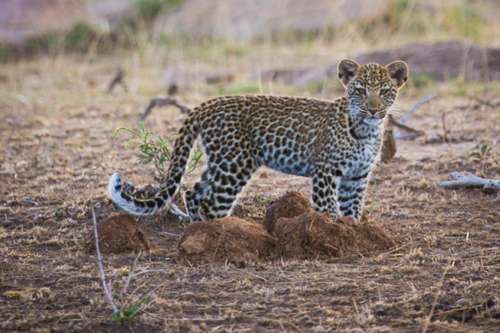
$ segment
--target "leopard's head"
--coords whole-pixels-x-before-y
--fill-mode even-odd
[[[380,124],[395,101],[399,90],[406,83],[408,76],[408,65],[403,61],[395,61],[385,66],[373,63],[361,65],[352,60],[344,59],[338,65],[338,74],[339,78],[345,87],[350,109],[352,116],[361,120],[367,124],[373,125]]]

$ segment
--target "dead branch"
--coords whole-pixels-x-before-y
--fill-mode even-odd
[[[128,92],[128,87],[124,81],[125,73],[122,68],[118,69],[113,78],[110,82],[107,89],[108,93],[111,93],[115,87],[117,85],[121,85],[125,92]]]
[[[179,101],[176,97],[168,96],[170,97],[159,97],[151,99],[150,103],[149,104],[141,115],[140,120],[142,121],[151,113],[154,108],[158,107],[162,107],[172,105],[178,108],[181,112],[182,113],[188,113],[191,111],[191,107],[188,106]]]
[[[462,173],[456,172],[452,172],[448,175],[452,180],[438,182],[437,186],[444,188],[450,189],[469,188],[480,188],[484,190],[491,190],[500,191],[500,180],[488,179],[480,177],[468,172]]]
[[[396,154],[397,150],[396,144],[395,140],[392,126],[389,124],[389,125],[385,130],[383,136],[381,153],[380,157],[382,162],[385,163],[389,162]]]
[[[421,108],[424,105],[428,103],[432,100],[437,97],[437,94],[430,94],[432,95],[427,95],[418,100],[413,107],[408,110],[397,122],[392,115],[389,115],[389,124],[396,128],[395,139],[404,140],[413,140],[421,136],[425,135],[425,132],[420,130],[415,129],[406,125],[405,124],[415,112]],[[406,131],[406,134],[401,133]]]
[[[403,115],[399,120],[400,123],[403,124],[407,122],[413,114],[417,111],[424,105],[428,103],[434,99],[438,97],[438,95],[436,94],[431,94],[423,97],[415,103],[415,105],[406,112]]]
[[[98,266],[101,280],[106,300],[111,307],[113,312],[113,314],[117,314],[119,311],[118,307],[114,304],[113,297],[111,290],[111,288],[107,281],[106,276],[104,269],[103,260],[100,250],[99,243],[96,218],[94,208],[95,207],[91,206],[93,224],[94,226],[94,234],[96,246],[96,253]]]
[[[395,127],[399,130],[399,131],[395,136],[396,139],[405,140],[412,140],[418,137],[425,135],[425,131],[415,129],[406,125],[405,125],[398,121],[396,121],[392,115],[388,115],[388,122],[390,126]],[[407,134],[403,134],[399,132],[407,132]]]
[[[177,84],[173,83],[169,85],[167,89],[167,95],[169,96],[173,96],[177,94],[179,89]]]
[[[443,112],[441,116],[441,121],[443,133],[442,137],[444,142],[448,143],[449,142],[450,142],[448,135],[450,132],[447,126],[446,121],[446,112]]]

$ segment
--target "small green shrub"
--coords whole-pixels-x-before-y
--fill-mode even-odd
[[[127,306],[120,307],[117,312],[113,313],[112,317],[112,321],[119,323],[121,325],[131,322],[139,313],[143,308],[151,302],[151,297],[144,297]]]
[[[174,8],[180,5],[184,0],[136,0],[136,6],[139,13],[142,18],[148,20],[153,19],[159,15],[162,11]]]
[[[86,48],[91,42],[96,35],[95,31],[87,24],[83,23],[77,23],[72,29],[68,31],[64,38],[64,45],[70,49]]]
[[[430,86],[434,83],[434,81],[433,77],[427,74],[414,74],[410,76],[410,85],[413,87],[418,88],[416,89],[426,88]]]
[[[483,22],[479,14],[476,9],[472,4],[467,1],[462,1],[461,4],[451,7],[445,12],[444,17],[444,25],[445,29],[451,32],[456,33],[463,36],[471,38],[476,38],[480,33],[483,26]]]
[[[113,139],[123,132],[129,134],[127,145],[138,149],[137,157],[142,164],[153,164],[160,175],[164,177],[167,164],[172,158],[173,150],[174,136],[163,138],[159,136],[155,136],[152,132],[145,128],[143,123],[140,123],[136,129],[122,128],[118,128],[113,135]],[[203,156],[203,152],[197,148],[193,150],[188,166],[188,173],[192,171],[201,163]]]

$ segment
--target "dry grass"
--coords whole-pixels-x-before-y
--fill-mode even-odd
[[[117,302],[133,301],[154,288],[153,302],[130,325],[136,331],[284,331],[443,332],[492,332],[500,326],[500,225],[499,196],[475,191],[450,191],[434,187],[436,181],[445,179],[451,170],[473,170],[484,176],[498,177],[500,153],[500,110],[456,94],[453,86],[437,87],[442,97],[426,105],[414,116],[411,125],[432,135],[442,133],[441,114],[446,111],[447,126],[452,136],[473,138],[455,143],[426,144],[424,138],[411,142],[400,142],[397,159],[378,168],[369,191],[367,208],[373,218],[400,241],[401,245],[385,253],[319,261],[280,261],[236,267],[229,265],[186,266],[177,262],[177,238],[170,235],[182,233],[183,226],[162,217],[143,219],[144,230],[151,238],[154,249],[136,261],[134,278],[127,282],[134,255],[108,255],[104,260],[115,292],[129,284],[127,298],[118,297]],[[235,84],[241,84],[256,64],[311,63],[330,60],[333,46],[322,46],[323,52],[302,54],[283,46],[264,46],[241,53],[222,52],[223,56],[193,56],[176,49],[168,53],[154,48],[117,57],[97,58],[91,54],[84,57],[61,56],[5,65],[0,71],[0,148],[0,330],[4,331],[53,330],[57,331],[90,330],[119,330],[104,299],[94,258],[83,251],[84,239],[92,229],[89,201],[94,202],[98,219],[109,215],[114,209],[105,195],[107,180],[112,171],[119,170],[135,183],[145,183],[152,180],[155,167],[140,165],[123,142],[110,139],[117,127],[134,127],[140,114],[151,97],[164,93],[161,78],[163,68],[172,64],[198,61],[213,67],[234,69],[238,74]],[[308,179],[287,176],[261,169],[241,198],[240,212],[261,220],[267,203],[289,190],[309,191]],[[146,120],[146,126],[155,132],[170,135],[178,129],[184,116],[175,110],[158,109]],[[191,90],[181,91],[181,97],[193,105],[217,93],[222,88],[196,83]],[[107,85],[119,65],[125,69],[129,92],[106,93]],[[314,94],[289,87],[261,84],[262,93]],[[483,89],[475,96],[485,100],[498,98],[494,92]],[[418,91],[403,97],[400,108],[412,104]],[[480,155],[474,147],[482,141],[492,149]],[[186,177],[191,185],[199,171]],[[338,92],[333,88],[325,97]]]

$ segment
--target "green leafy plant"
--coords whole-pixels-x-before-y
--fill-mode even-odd
[[[140,15],[145,19],[153,19],[157,16],[164,10],[166,10],[174,8],[181,4],[183,0],[136,0],[136,6]]]
[[[413,74],[410,78],[410,84],[414,87],[418,89],[422,88],[426,88],[430,86],[434,83],[434,81],[433,77],[427,74]]]
[[[138,150],[137,157],[142,164],[153,164],[161,176],[165,175],[166,166],[173,156],[173,143],[175,139],[175,136],[171,136],[166,138],[154,135],[151,131],[145,128],[143,123],[140,123],[136,129],[123,128],[119,128],[113,133],[113,138],[115,138],[125,131],[129,136],[127,146],[139,149]],[[201,162],[203,157],[203,152],[199,149],[194,149],[188,165],[188,173],[193,171]]]
[[[449,8],[445,13],[444,18],[444,28],[450,31],[455,32],[466,37],[473,38],[478,37],[484,25],[481,17],[474,6],[470,2],[466,1],[461,1],[460,4]]]
[[[94,38],[95,38],[96,34],[93,30],[88,24],[82,23],[77,23],[64,37],[65,45],[71,49],[78,48],[84,48],[88,46]]]
[[[112,314],[112,321],[116,322],[122,325],[127,323],[133,320],[140,312],[140,311],[152,301],[150,297],[146,296],[138,300],[127,306],[124,306],[118,309],[118,311]]]
[[[469,156],[473,161],[477,162],[481,162],[485,160],[491,155],[492,151],[492,147],[487,143],[479,143],[473,150],[469,155]]]

